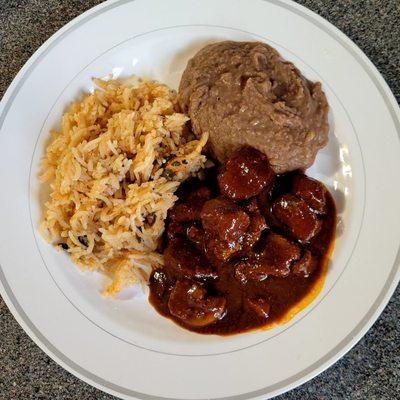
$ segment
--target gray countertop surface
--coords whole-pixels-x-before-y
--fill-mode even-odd
[[[345,356],[333,366],[309,382],[294,390],[278,397],[277,400],[384,399],[400,399],[400,289],[398,288],[382,315],[361,341]],[[55,399],[105,400],[114,398],[84,383],[61,368],[38,348],[19,326],[0,297],[0,400]],[[347,34],[366,54],[379,69],[394,93],[398,102],[400,98],[400,0],[301,0],[297,2],[321,15]],[[101,2],[97,0],[80,1],[76,0],[0,0],[0,98],[16,74],[26,61],[45,40],[69,21],[91,7]]]

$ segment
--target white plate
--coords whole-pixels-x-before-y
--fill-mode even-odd
[[[18,74],[3,99],[0,111],[0,178],[1,182],[0,233],[1,293],[17,320],[38,345],[67,370],[100,389],[125,399],[231,399],[268,398],[293,388],[324,370],[353,346],[379,316],[399,280],[400,184],[399,108],[385,82],[363,53],[343,34],[318,16],[291,2],[279,0],[201,0],[130,0],[104,3],[82,15],[63,28],[41,47]],[[183,330],[159,315],[148,305],[146,296],[125,292],[121,299],[104,299],[98,294],[104,278],[93,274],[80,274],[65,255],[45,244],[36,231],[40,213],[40,195],[37,177],[38,165],[50,129],[56,125],[65,107],[80,91],[92,89],[91,77],[113,73],[115,77],[132,74],[147,75],[176,86],[188,58],[207,42],[221,39],[261,40],[271,44],[299,67],[308,78],[322,82],[331,106],[331,134],[329,146],[322,151],[309,172],[330,186],[337,202],[340,220],[334,255],[323,290],[315,301],[288,323],[274,329],[229,337],[203,336]]]

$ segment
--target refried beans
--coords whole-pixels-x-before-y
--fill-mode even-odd
[[[190,115],[193,132],[198,136],[205,132],[209,133],[209,149],[211,156],[223,163],[237,148],[248,144],[266,154],[275,173],[282,173],[299,169],[307,169],[313,162],[318,151],[328,143],[328,103],[320,83],[307,80],[291,62],[285,61],[275,49],[264,43],[224,41],[209,45],[200,50],[189,62],[182,76],[179,91],[179,100],[182,110]]]

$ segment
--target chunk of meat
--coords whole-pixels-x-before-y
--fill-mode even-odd
[[[258,213],[260,210],[258,203],[256,198],[251,198],[244,206],[244,207],[246,210],[248,212],[252,214],[254,213]]]
[[[187,230],[187,224],[184,222],[182,222],[170,221],[167,228],[167,236],[168,240],[172,240],[177,239],[184,237],[185,237]]]
[[[173,222],[182,222],[195,221],[200,218],[200,213],[201,209],[194,204],[184,203],[176,203],[170,211],[169,216]]]
[[[152,273],[149,281],[154,293],[155,293],[157,297],[162,298],[166,291],[168,286],[168,279],[166,275],[162,270],[163,269],[157,269],[152,272]]]
[[[169,243],[164,252],[164,262],[165,268],[172,272],[173,274],[191,279],[213,279],[217,277],[216,273],[213,269],[208,261],[191,243],[186,240],[176,240]]]
[[[325,214],[327,210],[326,209],[326,189],[323,184],[315,180],[304,175],[300,174],[295,176],[293,180],[292,187],[292,193],[298,197],[304,200],[313,211],[319,214]]]
[[[222,240],[217,237],[209,236],[206,245],[206,253],[208,258],[213,261],[217,260],[221,262],[225,262],[241,251],[242,247],[241,243],[237,241],[233,241],[229,242]]]
[[[176,203],[172,208],[169,213],[170,219],[175,222],[187,222],[199,220],[202,207],[203,207],[204,203],[212,197],[212,194],[210,189],[206,187],[200,187],[195,190],[187,197],[186,201]]]
[[[206,186],[200,186],[189,194],[186,201],[190,203],[194,202],[204,204],[205,201],[211,199],[212,197],[212,192],[210,188]]]
[[[257,195],[268,185],[274,180],[275,175],[266,156],[259,151],[251,147],[247,146],[239,149],[234,152],[226,163],[222,168],[217,178],[220,190],[223,195],[233,200],[244,200]]]
[[[272,213],[287,230],[291,235],[302,243],[306,243],[318,233],[321,227],[321,221],[319,221],[317,217],[310,209],[304,200],[291,194],[285,194],[276,199],[272,206]]]
[[[250,251],[260,238],[263,231],[269,227],[264,216],[261,214],[260,209],[258,202],[256,198],[252,198],[244,204],[243,207],[250,216],[250,224],[246,233],[244,236],[242,247],[242,252],[246,252]]]
[[[202,224],[205,230],[214,235],[227,242],[236,242],[240,240],[247,230],[250,223],[250,218],[247,213],[242,210],[238,205],[226,199],[220,198],[216,198],[205,202],[201,212],[201,218]]]
[[[200,227],[196,225],[190,225],[192,226],[188,227],[186,232],[187,236],[191,242],[195,245],[198,250],[204,251],[206,236],[204,230]]]
[[[243,251],[250,251],[253,247],[259,240],[263,231],[268,228],[268,226],[265,220],[264,216],[257,212],[251,218],[249,227],[244,237],[243,242],[243,246],[242,244]]]
[[[237,264],[236,263],[234,275],[237,281],[243,284],[245,284],[250,280],[261,281],[267,278],[266,274],[262,276],[261,273],[257,273],[256,268],[257,270],[257,266],[251,262],[247,260],[244,261]]]
[[[168,307],[171,314],[191,326],[200,327],[209,325],[223,318],[226,313],[226,299],[220,296],[207,296],[206,290],[202,284],[195,282],[186,280],[184,281],[177,281],[171,292],[168,303]]]
[[[270,275],[282,277],[288,275],[291,264],[300,258],[301,253],[299,245],[295,243],[283,236],[273,232],[271,232],[266,239],[265,244],[262,250],[256,254],[257,263],[267,271]]]
[[[270,305],[268,301],[264,298],[260,297],[261,298],[252,299],[248,299],[248,304],[250,309],[254,311],[258,316],[263,318],[267,318],[269,317],[270,309]]]
[[[242,283],[245,283],[250,280],[257,281],[264,281],[269,275],[277,277],[286,277],[290,272],[291,265],[301,257],[301,251],[299,245],[278,234],[271,232],[266,239],[263,249],[260,252],[254,253],[246,261],[239,263],[235,270],[235,278]]]
[[[267,218],[268,220],[268,214],[270,213],[272,202],[273,204],[273,195],[275,186],[278,186],[280,182],[281,181],[277,180],[266,188],[262,190],[260,194],[257,197],[257,203],[261,213],[263,213]]]
[[[306,249],[304,252],[302,257],[298,261],[294,263],[292,268],[291,269],[292,273],[299,276],[306,278],[314,271],[317,264],[317,261],[310,251]]]

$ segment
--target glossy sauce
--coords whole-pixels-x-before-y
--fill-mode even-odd
[[[228,335],[271,325],[283,320],[292,309],[313,292],[323,276],[335,235],[336,217],[335,204],[327,189],[320,183],[298,172],[275,176],[270,168],[267,158],[256,150],[246,147],[233,154],[224,166],[208,170],[204,181],[193,179],[180,187],[178,194],[179,200],[170,212],[162,244],[165,263],[164,268],[154,271],[150,280],[150,301],[157,311],[187,329],[204,334]]]

